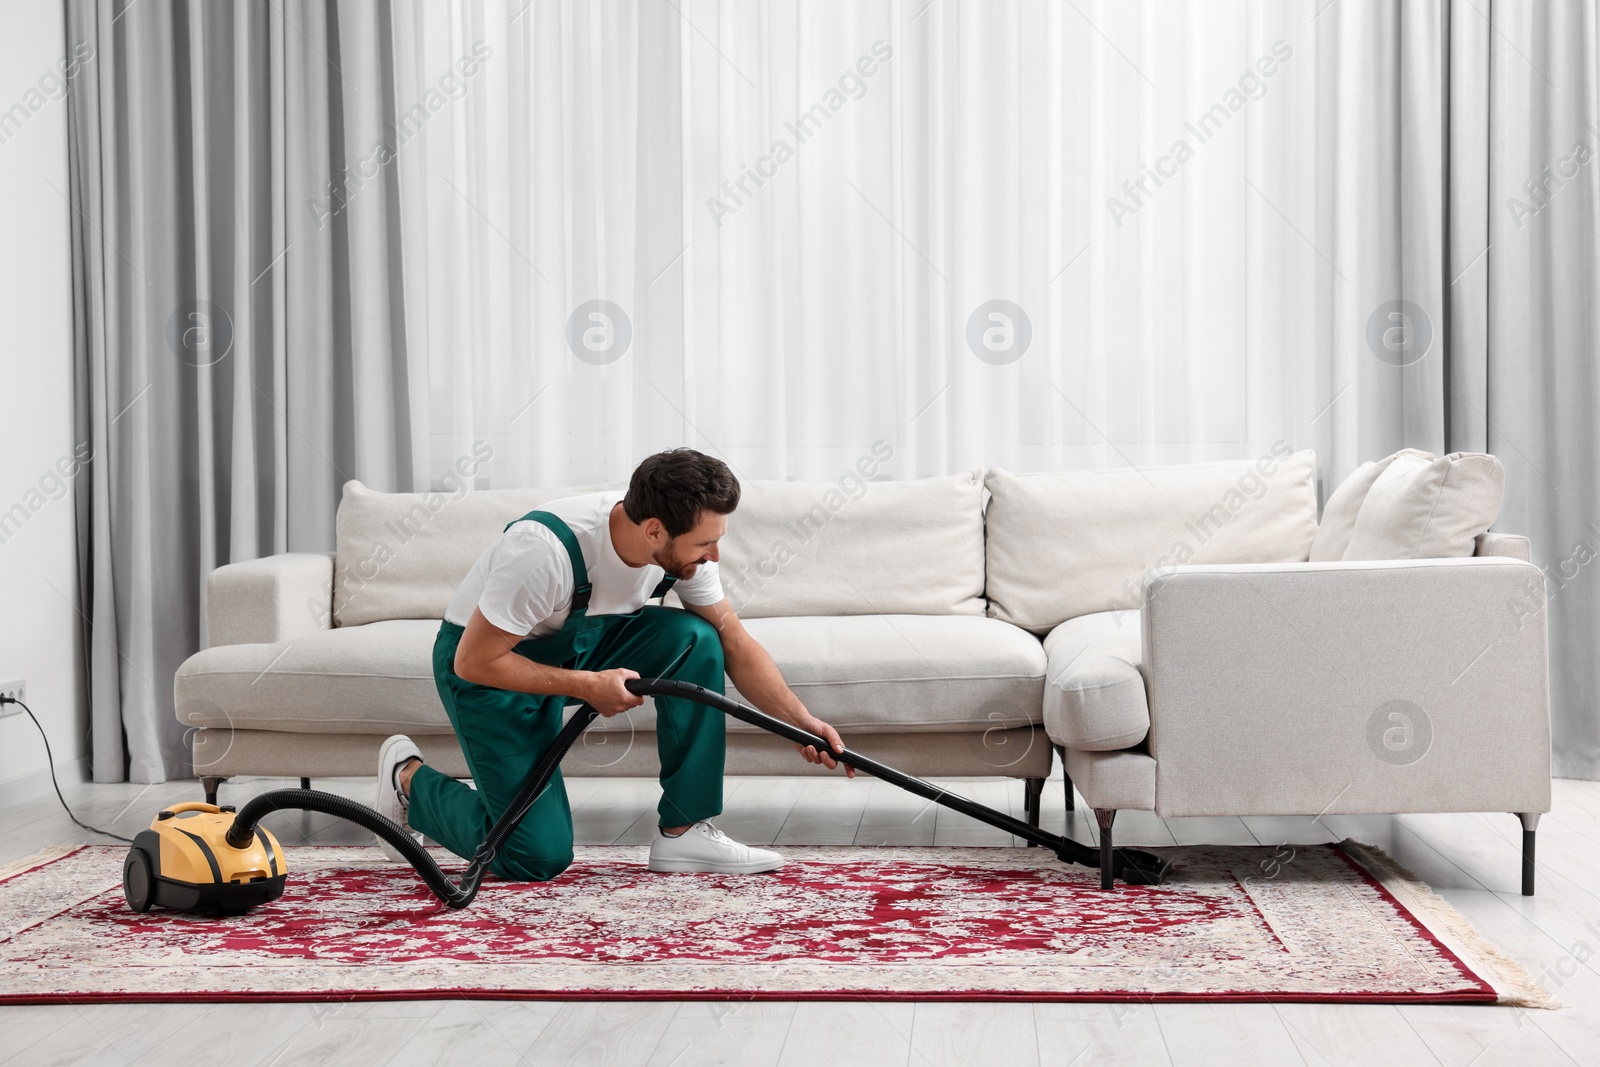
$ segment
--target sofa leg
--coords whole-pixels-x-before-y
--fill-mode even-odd
[[[1045,783],[1045,778],[1028,778],[1024,780],[1025,788],[1025,807],[1026,821],[1031,827],[1038,828],[1041,820],[1042,794]],[[1035,847],[1037,842],[1029,841],[1027,846]]]
[[[221,783],[228,779],[224,776],[200,776],[200,782],[202,786],[206,803],[216,805],[218,796],[218,789]]]
[[[1057,745],[1054,750],[1061,763],[1065,795],[1065,808],[1069,814],[1075,811],[1075,797],[1073,783],[1066,769],[1066,753],[1064,747]]]
[[[1516,813],[1523,826],[1522,841],[1522,880],[1521,893],[1525,896],[1533,896],[1535,892],[1535,840],[1536,830],[1540,817],[1540,813]]]
[[[1113,831],[1113,824],[1117,813],[1117,809],[1105,809],[1095,808],[1094,812],[1099,829],[1101,884],[1102,890],[1110,890],[1114,888]]]
[[[311,787],[311,781],[308,777],[302,776],[300,779],[300,788],[304,790],[309,790]]]

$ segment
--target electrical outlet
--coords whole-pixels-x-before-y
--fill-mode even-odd
[[[25,700],[25,680],[18,679],[0,683],[0,694],[15,700]],[[19,704],[8,703],[0,706],[0,717],[22,714],[23,709]]]

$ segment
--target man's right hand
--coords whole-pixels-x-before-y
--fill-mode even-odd
[[[589,691],[578,695],[597,710],[602,716],[609,717],[642,705],[644,698],[634,694],[625,688],[625,681],[640,677],[637,672],[622,667],[590,673]]]

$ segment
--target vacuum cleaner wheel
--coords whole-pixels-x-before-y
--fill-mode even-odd
[[[132,847],[124,862],[123,883],[124,892],[129,907],[135,912],[148,912],[155,902],[155,875],[149,855],[142,848]]]

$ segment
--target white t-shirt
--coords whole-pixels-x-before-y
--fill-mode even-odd
[[[510,526],[479,558],[456,592],[445,614],[446,620],[465,627],[476,607],[492,625],[508,632],[537,638],[560,630],[569,613],[575,584],[570,558],[558,537],[544,523],[521,519]],[[626,494],[620,489],[553,500],[539,507],[563,519],[577,540],[592,588],[587,615],[629,614],[641,608],[666,574],[659,565],[629,566],[617,554],[610,537],[609,518],[613,506]],[[699,564],[693,578],[678,580],[672,588],[685,604],[712,605],[724,598],[715,561]]]

